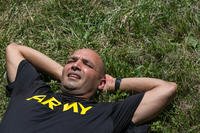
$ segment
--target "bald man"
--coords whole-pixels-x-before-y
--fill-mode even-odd
[[[117,79],[105,73],[105,69],[104,64],[100,56],[94,51],[90,49],[81,49],[77,50],[68,58],[64,67],[40,52],[28,47],[12,43],[6,47],[6,65],[8,78],[11,83],[7,86],[7,90],[11,92],[11,97],[7,112],[5,114],[0,127],[0,133],[56,133],[95,133],[133,133],[136,125],[144,123],[148,121],[157,115],[173,97],[176,91],[176,84],[158,79],[145,77],[141,78],[131,77],[129,78]],[[129,97],[119,102],[105,103],[97,103],[91,100],[97,90],[106,91],[116,91],[116,89],[120,89],[122,91],[134,91],[139,93]],[[42,80],[40,72],[45,72],[61,82],[61,93],[56,93],[52,92],[50,86]]]

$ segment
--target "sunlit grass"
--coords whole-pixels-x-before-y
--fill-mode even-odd
[[[0,70],[1,77],[0,92],[1,103],[0,104],[0,118],[5,111],[8,99],[5,96],[4,86],[6,85],[6,81],[3,77],[5,70],[5,48],[9,42],[13,41],[19,43],[32,47],[48,55],[63,64],[68,54],[74,50],[79,48],[86,47],[92,48],[98,51],[106,62],[107,73],[117,77],[144,76],[160,78],[166,80],[178,82],[178,93],[174,100],[164,111],[161,115],[152,122],[152,130],[156,132],[198,132],[200,129],[200,100],[199,96],[200,92],[200,16],[199,12],[200,8],[200,2],[197,0],[175,0],[171,1],[165,0],[149,0],[123,1],[119,0],[115,1],[109,0],[102,1],[92,0],[48,0],[22,1],[10,0],[8,1],[0,1],[0,59],[1,63]],[[103,94],[104,101],[109,101],[125,97],[127,94],[117,92],[116,94]],[[55,90],[57,85],[53,86],[54,82],[51,83]]]

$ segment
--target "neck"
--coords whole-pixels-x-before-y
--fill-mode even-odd
[[[89,97],[88,93],[84,94],[83,93],[79,93],[76,91],[70,90],[72,91],[65,89],[60,89],[62,90],[62,94],[68,96],[72,96],[80,98],[85,100],[89,100],[90,99],[90,95]]]
[[[61,88],[63,94],[66,95],[64,94],[69,95],[83,99],[88,100],[92,98],[96,92],[92,90],[95,90],[93,89],[88,90],[90,91],[85,91],[85,89],[80,90],[82,89],[78,90],[79,89],[69,89],[63,86]]]

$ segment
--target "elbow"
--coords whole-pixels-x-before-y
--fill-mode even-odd
[[[11,43],[7,45],[6,50],[6,57],[7,59],[10,55],[11,54],[13,53],[13,50],[15,50],[17,45],[16,43]]]
[[[11,43],[7,45],[6,49],[6,53],[10,52],[11,50],[16,49],[18,45],[15,43]]]
[[[16,47],[18,44],[13,42],[11,43],[9,43],[7,47],[8,48],[12,47]]]
[[[174,82],[168,82],[169,86],[168,84],[168,92],[170,97],[174,97],[177,91],[177,84]]]
[[[6,54],[6,62],[10,62],[10,61],[14,62],[20,59],[19,58],[19,57],[23,57],[23,56],[20,50],[20,47],[18,46],[21,46],[15,43],[11,43],[9,44],[8,44],[5,50]]]

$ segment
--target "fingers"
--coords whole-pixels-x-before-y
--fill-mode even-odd
[[[103,91],[114,91],[115,80],[116,79],[111,76],[112,75],[106,74],[106,75],[106,83],[103,89]]]

